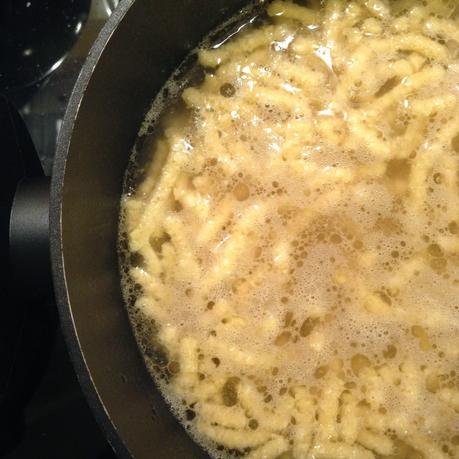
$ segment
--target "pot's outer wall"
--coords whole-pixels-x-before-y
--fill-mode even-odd
[[[202,37],[245,3],[241,0],[124,0],[104,28],[94,46],[75,87],[61,132],[53,174],[51,205],[51,251],[55,289],[63,327],[71,355],[82,387],[98,420],[119,457],[142,459],[196,459],[208,457],[192,441],[171,414],[151,381],[137,348],[122,301],[116,251],[119,207],[124,171],[141,122],[154,96],[169,75],[185,56],[190,46],[195,46]]]

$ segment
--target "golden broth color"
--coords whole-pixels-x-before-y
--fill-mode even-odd
[[[150,149],[153,158],[140,185],[122,198],[124,224],[131,258],[129,277],[137,289],[130,316],[141,331],[139,340],[151,366],[163,368],[162,390],[195,438],[215,457],[241,456],[253,459],[370,459],[378,458],[435,459],[459,458],[459,21],[456,1],[326,0],[305,5],[275,0],[267,5],[267,20],[262,24],[249,26],[216,47],[198,50],[199,64],[206,70],[203,83],[183,90],[182,101],[186,109],[173,111],[163,122],[161,133]]]

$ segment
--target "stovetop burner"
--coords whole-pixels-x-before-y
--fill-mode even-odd
[[[57,137],[71,92],[88,52],[98,33],[117,4],[119,0],[71,0],[59,2],[31,0],[5,0],[0,6],[0,61],[7,56],[8,62],[0,62],[0,89],[16,107],[22,115],[33,141],[46,176],[51,174]],[[0,453],[0,457],[7,459],[109,459],[115,456],[96,423],[83,395],[70,362],[58,323],[57,310],[51,294],[48,299],[29,306],[19,316],[18,320],[22,321],[22,341],[17,357],[31,356],[23,370],[24,387],[15,387],[17,393],[0,417]],[[23,19],[22,28],[27,29],[27,21],[33,20],[32,11],[37,15],[44,15],[48,20],[39,21],[42,27],[34,31],[34,43],[31,30],[26,34],[19,33],[21,29],[9,30],[3,19],[13,14],[19,22]],[[52,33],[62,38],[59,42],[49,38]],[[43,38],[36,42],[37,34]]]

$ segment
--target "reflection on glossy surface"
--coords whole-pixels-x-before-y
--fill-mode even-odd
[[[69,0],[58,2],[30,0],[5,0],[0,3],[0,89],[7,91],[32,85],[41,80],[53,71],[57,69],[76,41],[86,21],[90,6],[90,0]]]

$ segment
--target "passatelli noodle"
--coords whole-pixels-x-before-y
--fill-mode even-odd
[[[436,459],[459,458],[459,59],[459,10],[455,1],[330,0],[300,4],[277,0],[268,4],[266,19],[252,22],[222,44],[198,51],[200,65],[205,69],[205,81],[182,91],[183,110],[176,109],[165,120],[151,150],[153,158],[136,190],[123,196],[124,227],[131,255],[129,277],[136,293],[131,315],[140,332],[139,341],[152,367],[162,370],[164,393],[193,436],[217,458],[237,455],[253,459],[370,459],[377,458]]]

